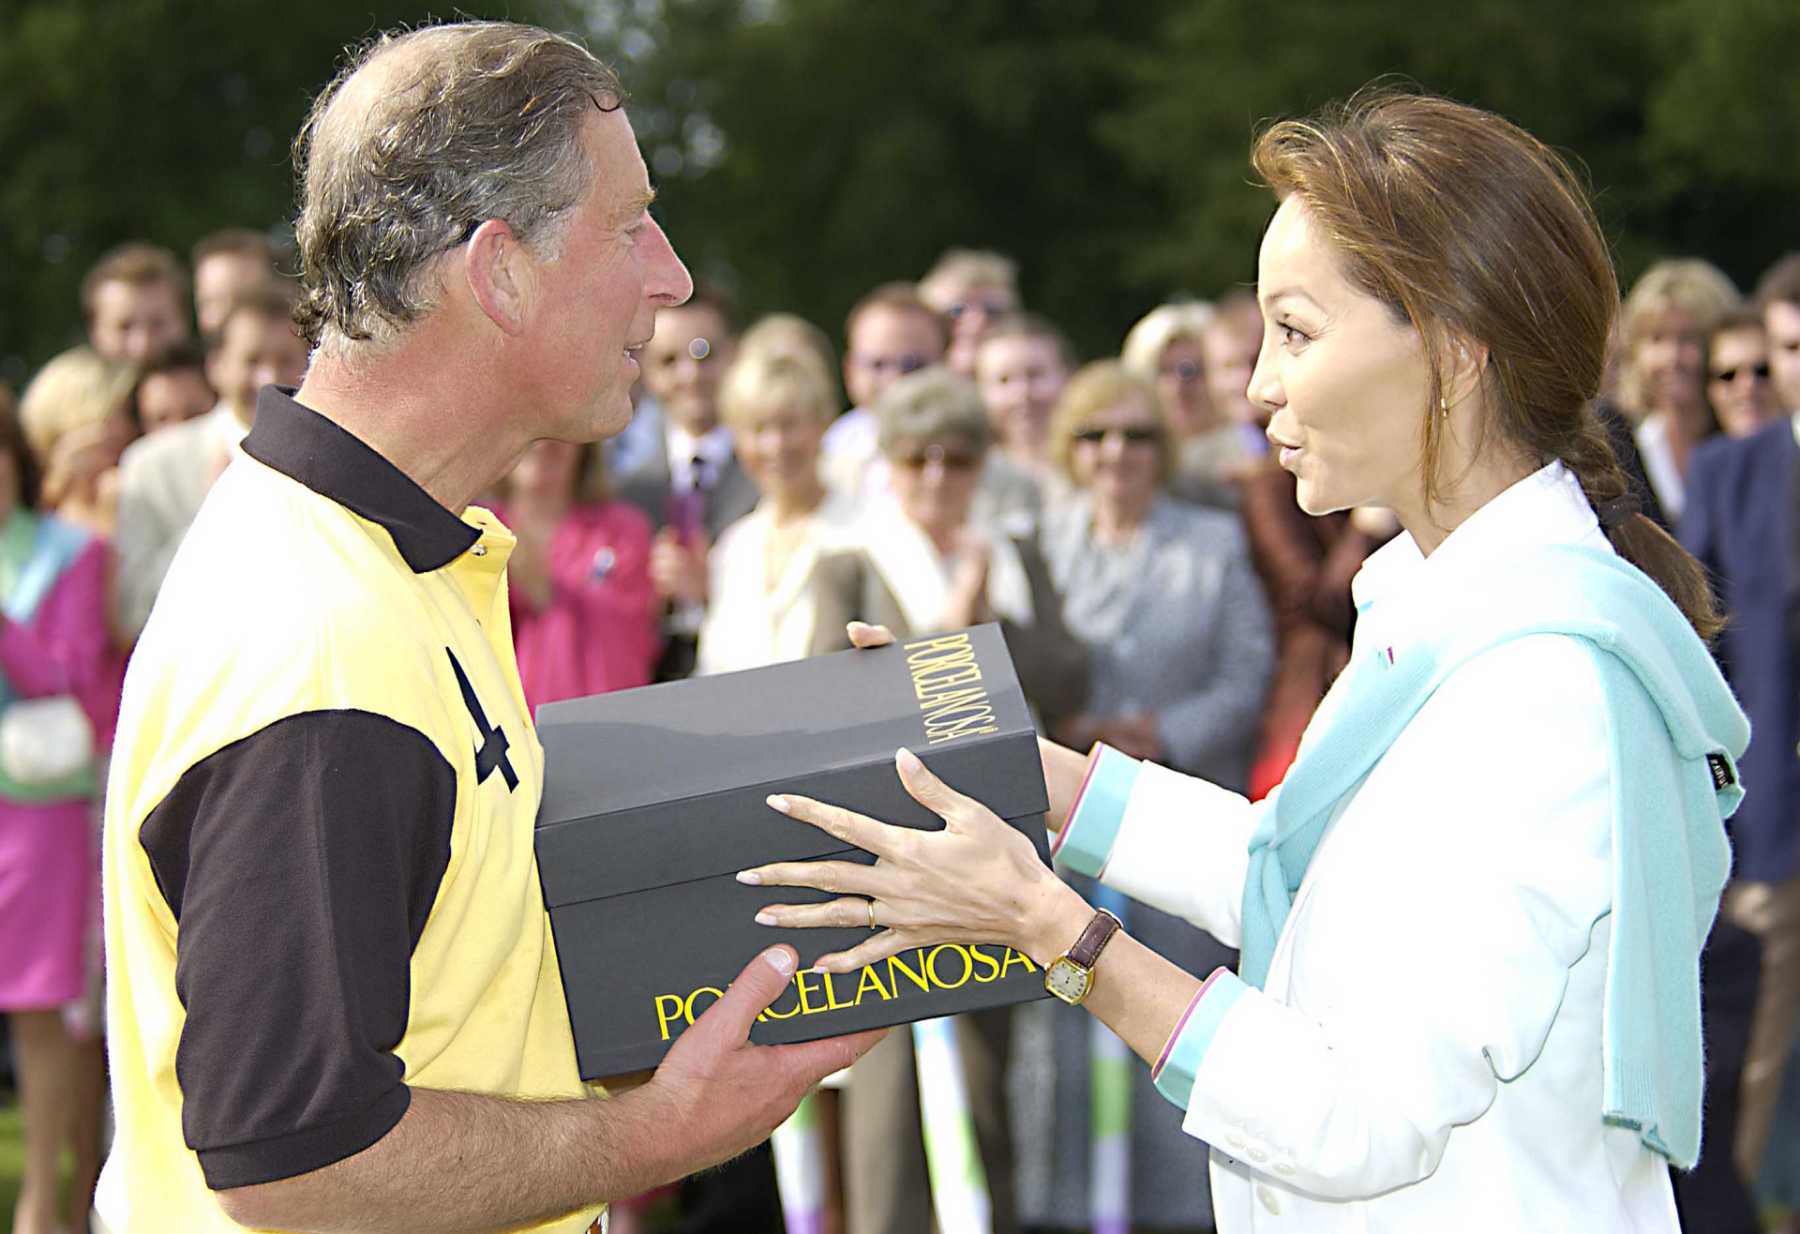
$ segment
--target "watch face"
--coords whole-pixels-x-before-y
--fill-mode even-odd
[[[1045,987],[1053,995],[1069,1004],[1078,1004],[1087,996],[1091,983],[1091,973],[1070,961],[1066,955],[1055,960],[1045,972]]]

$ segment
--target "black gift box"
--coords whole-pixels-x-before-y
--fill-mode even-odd
[[[547,766],[536,839],[540,875],[554,933],[582,1077],[594,1079],[650,1067],[756,953],[779,941],[798,949],[802,969],[751,1031],[759,1043],[795,1042],[1043,997],[1042,972],[1022,954],[1000,946],[951,944],[914,950],[842,976],[806,971],[815,958],[867,939],[867,929],[773,929],[754,923],[763,905],[831,899],[823,892],[739,884],[737,871],[775,861],[873,859],[822,831],[771,810],[764,799],[778,790],[814,797],[896,824],[936,830],[943,822],[907,796],[893,764],[897,748],[908,747],[951,786],[983,802],[1027,835],[1046,862],[1045,791],[1034,728],[997,625],[865,651],[848,651],[765,668],[544,705],[536,717]]]

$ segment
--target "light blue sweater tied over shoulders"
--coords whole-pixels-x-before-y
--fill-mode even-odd
[[[1750,738],[1747,720],[1702,642],[1659,585],[1621,557],[1593,546],[1547,545],[1510,560],[1444,597],[1416,628],[1431,632],[1394,653],[1358,656],[1334,684],[1271,808],[1252,837],[1243,904],[1242,979],[1263,986],[1278,938],[1310,860],[1339,802],[1357,786],[1441,683],[1465,661],[1501,643],[1529,635],[1558,634],[1585,640],[1597,649],[1610,737],[1613,861],[1612,924],[1604,1007],[1604,1119],[1637,1129],[1644,1143],[1684,1169],[1699,1158],[1703,1078],[1698,956],[1714,920],[1731,861],[1724,825],[1743,797],[1736,766]]]

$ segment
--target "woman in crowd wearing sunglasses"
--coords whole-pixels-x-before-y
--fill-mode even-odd
[[[1055,730],[1065,745],[1085,750],[1098,739],[1137,758],[1149,758],[1242,791],[1272,664],[1271,621],[1251,564],[1244,534],[1236,517],[1176,500],[1165,492],[1175,467],[1173,434],[1155,388],[1112,360],[1085,366],[1066,387],[1054,413],[1051,435],[1054,457],[1077,492],[1072,499],[1046,512],[1042,544],[1071,629],[1088,647],[1090,670],[1087,706]]]
[[[1747,305],[1726,314],[1710,330],[1704,350],[1707,375],[1706,398],[1722,430],[1731,437],[1749,437],[1782,413],[1772,379],[1769,343],[1761,312]]]
[[[1170,491],[1183,499],[1218,508],[1237,507],[1236,479],[1263,453],[1249,445],[1242,425],[1227,415],[1228,405],[1215,403],[1205,358],[1208,332],[1219,325],[1213,306],[1203,301],[1185,300],[1159,305],[1139,320],[1126,335],[1118,358],[1127,372],[1154,387],[1174,444],[1173,471],[1169,480]]]

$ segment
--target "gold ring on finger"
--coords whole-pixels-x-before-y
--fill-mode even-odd
[[[873,931],[879,928],[876,918],[876,907],[875,902],[872,898],[867,901],[868,921],[868,928]]]

